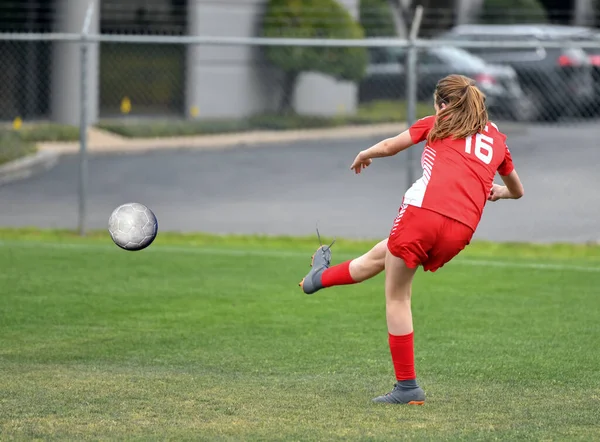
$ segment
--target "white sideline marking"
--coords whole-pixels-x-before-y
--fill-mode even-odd
[[[520,263],[516,262],[509,262],[495,261],[480,259],[459,258],[451,263],[456,264],[460,264],[478,266],[503,267],[506,268],[522,268],[544,270],[565,270],[587,272],[600,272],[600,264],[598,267],[584,266],[577,266],[565,264],[538,263],[532,262],[524,262]]]
[[[290,257],[301,257],[310,258],[310,252],[299,252],[279,250],[261,250],[214,248],[187,246],[164,246],[156,245],[138,253],[182,253],[196,255],[246,256],[256,256],[281,258]],[[483,259],[465,258],[459,258],[450,264],[482,267],[495,267],[521,269],[571,271],[600,273],[600,266],[582,266],[554,263],[496,261]],[[109,250],[113,249],[118,252],[122,252],[114,245],[94,244],[56,243],[38,241],[26,241],[0,241],[0,247],[16,246],[21,247],[39,247],[51,249]],[[358,254],[339,253],[335,256],[344,259],[356,258]]]

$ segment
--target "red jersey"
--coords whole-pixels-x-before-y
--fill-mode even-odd
[[[494,123],[490,122],[482,133],[463,139],[451,139],[437,140],[425,146],[421,160],[423,175],[405,194],[403,203],[428,209],[461,222],[475,230],[479,223],[497,171],[502,176],[510,174],[514,168],[512,158],[506,143],[506,135],[502,134]],[[420,119],[408,129],[412,139],[415,144],[425,141],[434,124],[436,115]]]

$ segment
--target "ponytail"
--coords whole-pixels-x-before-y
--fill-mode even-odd
[[[439,81],[434,94],[434,100],[441,109],[442,103],[446,106],[438,112],[435,124],[428,136],[429,143],[451,137],[455,139],[463,139],[483,131],[489,120],[487,109],[485,105],[485,96],[475,84],[474,80],[461,75],[450,75]]]

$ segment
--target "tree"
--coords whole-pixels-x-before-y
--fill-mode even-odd
[[[393,37],[397,35],[391,9],[388,0],[360,0],[360,22],[364,29],[366,37]]]
[[[345,8],[335,0],[268,0],[263,23],[263,36],[278,38],[360,39],[364,38],[364,31]],[[333,77],[339,80],[358,81],[364,76],[368,59],[366,49],[357,47],[275,46],[267,46],[265,50],[266,58],[283,71],[284,75],[282,96],[279,105],[279,113],[288,113],[292,111],[293,96],[299,76],[304,72],[319,72]]]

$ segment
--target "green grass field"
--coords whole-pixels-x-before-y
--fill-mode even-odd
[[[307,297],[296,286],[307,270],[316,239],[185,236],[161,233],[150,249],[135,253],[119,250],[103,232],[82,240],[68,232],[0,231],[0,439],[39,440],[437,440],[600,440],[600,247],[588,246],[541,246],[473,244],[457,260],[435,274],[418,273],[413,294],[417,373],[429,399],[423,408],[372,404],[370,398],[390,390],[394,382],[385,329],[383,275],[360,285],[334,288]],[[365,251],[372,243],[337,241],[333,256],[336,263]]]

